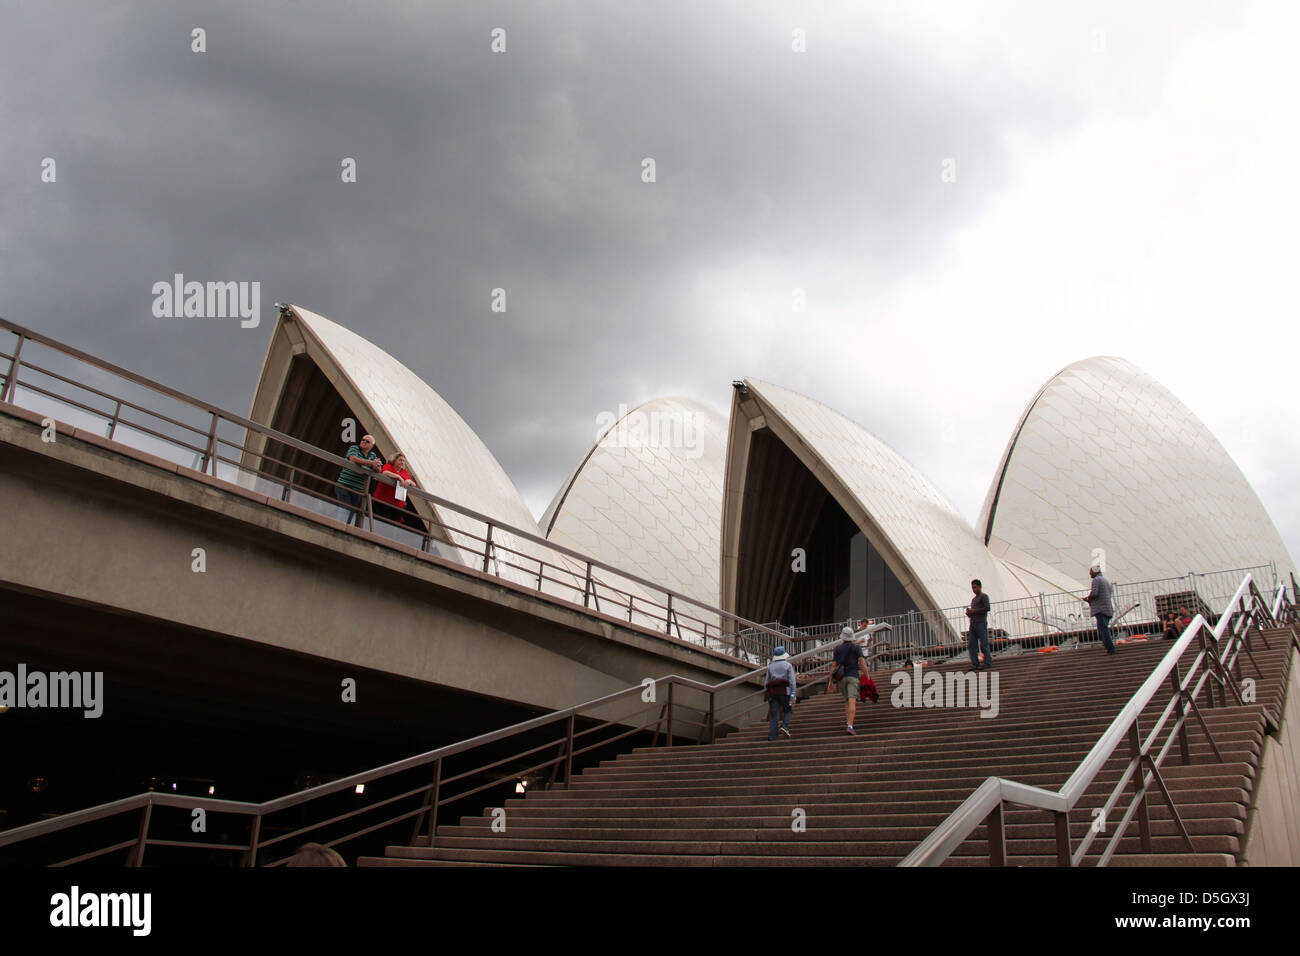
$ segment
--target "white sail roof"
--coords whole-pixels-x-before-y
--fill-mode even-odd
[[[920,607],[947,608],[969,603],[971,578],[982,579],[986,591],[1001,600],[1028,595],[1031,591],[991,553],[954,507],[919,471],[885,443],[855,423],[818,402],[778,386],[749,380],[745,384],[770,418],[777,417],[798,440],[794,449],[851,516],[867,525],[863,529],[882,553],[896,555],[889,565]]]
[[[638,406],[609,426],[558,492],[540,523],[549,538],[705,603],[714,604],[718,601],[720,532],[727,433],[725,417],[701,403],[687,398],[662,398]]]
[[[407,455],[413,475],[423,489],[528,531],[537,525],[510,478],[475,432],[433,388],[382,349],[346,328],[308,310],[296,307],[295,313],[305,328],[314,336],[360,396],[372,421]]]
[[[1053,377],[1030,403],[1003,456],[977,523],[992,550],[1015,549],[1075,579],[1085,580],[1094,549],[1104,549],[1108,573],[1114,579],[1139,581],[1213,570],[1242,568],[1275,561],[1283,574],[1294,567],[1291,555],[1247,479],[1203,423],[1167,389],[1125,360],[1099,356],[1072,364]]]

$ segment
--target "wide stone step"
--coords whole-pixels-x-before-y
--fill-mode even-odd
[[[868,788],[879,791],[899,789],[918,789],[932,777],[922,771],[909,770],[894,771],[875,770],[834,774],[810,774],[777,780],[737,781],[731,779],[697,782],[669,777],[655,781],[638,781],[633,786],[619,781],[575,780],[569,791],[558,791],[558,795],[588,796],[594,794],[612,797],[642,794],[672,796],[713,795],[755,795],[853,793]],[[998,776],[1045,788],[1058,778],[1062,783],[1077,764],[1065,762],[1051,765],[1029,764],[1022,767],[1011,765],[993,768],[954,768],[944,776],[944,783],[949,786],[965,784],[972,790],[990,776]],[[1244,777],[1253,777],[1253,766],[1247,762],[1220,763],[1162,766],[1161,773],[1167,785],[1173,786],[1174,781],[1193,779],[1204,786],[1228,786]],[[1122,766],[1109,766],[1095,777],[1094,785],[1115,784],[1122,775]]]
[[[422,866],[457,867],[486,867],[529,866],[530,864],[507,862],[490,862],[474,860],[418,859],[395,857],[358,857],[356,867],[399,867]]]
[[[435,859],[363,858],[357,865],[372,866],[447,866],[451,865],[568,866],[623,866],[638,867],[665,866],[669,867],[748,866],[810,867],[815,866],[894,866],[899,861],[892,857],[839,857],[827,859],[815,857],[706,857],[673,855],[653,856],[616,854],[486,852],[492,859],[475,859],[475,851],[447,851]],[[1130,866],[1235,867],[1235,860],[1230,853],[1189,853],[1147,854],[1116,854],[1110,862],[1110,866]],[[1008,864],[1018,866],[1056,866],[1055,854],[1041,854],[1036,856],[1009,856]],[[955,857],[946,862],[945,866],[987,866],[987,860],[976,857]],[[1084,865],[1095,865],[1097,856],[1084,859]]]
[[[941,819],[865,819],[848,826],[832,826],[814,816],[803,819],[804,829],[797,832],[788,820],[771,827],[736,827],[724,818],[702,819],[696,827],[642,827],[626,825],[598,827],[521,825],[508,822],[505,834],[494,833],[488,820],[477,821],[480,825],[447,826],[439,828],[436,844],[444,846],[458,845],[447,841],[459,839],[492,839],[500,835],[521,840],[550,839],[604,841],[651,841],[658,840],[784,842],[796,843],[812,835],[821,840],[852,840],[885,838],[895,841],[924,839]],[[1218,817],[1185,819],[1184,824],[1192,835],[1244,835],[1244,820]],[[1011,839],[1055,838],[1054,823],[1043,818],[1038,822],[1008,822],[1007,833]],[[1150,824],[1154,836],[1178,836],[1180,832],[1173,819],[1153,819]],[[1087,833],[1091,827],[1086,820],[1072,821],[1071,832],[1076,839]],[[976,839],[986,839],[985,827],[976,830]],[[1137,833],[1135,824],[1130,832]]]
[[[858,722],[855,736],[846,735],[842,722],[836,721],[822,732],[810,731],[797,712],[791,726],[796,737],[782,741],[785,746],[812,748],[819,752],[839,752],[875,746],[882,753],[903,753],[926,748],[952,729],[944,726],[901,729]],[[1001,718],[970,728],[963,728],[960,741],[970,748],[988,742],[1000,745],[1006,742],[1031,743],[1042,733],[1047,740],[1054,740],[1063,723],[1073,740],[1091,747],[1106,729],[1114,715],[1108,715],[1106,719],[1084,724],[1076,721],[1064,722],[1047,726],[1040,722],[1027,722],[1023,725],[1001,722]],[[688,755],[704,750],[714,750],[719,758],[736,757],[762,752],[768,742],[765,724],[748,736],[735,734],[710,747],[686,745],[669,748],[638,748],[628,756],[664,760],[678,754]],[[1257,712],[1252,715],[1229,715],[1223,718],[1205,713],[1212,734],[1223,732],[1250,732],[1262,722],[1262,715]],[[1194,717],[1190,717],[1187,726],[1189,735],[1204,740],[1204,735]],[[1141,724],[1145,735],[1154,722],[1146,721]],[[1168,733],[1167,726],[1161,736],[1162,741]]]
[[[681,807],[661,816],[629,815],[634,808],[571,808],[535,809],[522,807],[508,811],[508,826],[532,828],[585,828],[618,827],[654,829],[699,828],[705,821],[722,820],[732,827],[759,829],[788,828],[792,819],[790,812],[772,813],[769,808],[733,808],[722,814],[717,807]],[[957,804],[945,801],[931,804],[877,804],[874,811],[859,808],[854,812],[827,812],[813,804],[804,808],[808,819],[828,827],[895,826],[919,823],[934,827],[949,815]],[[1240,803],[1180,803],[1177,810],[1184,820],[1210,818],[1245,820],[1245,807]],[[1005,811],[1008,823],[1033,822],[1043,819],[1045,811],[1011,807]],[[1169,809],[1157,794],[1148,802],[1150,819],[1173,819]],[[1092,809],[1103,802],[1101,795],[1091,798],[1086,795],[1073,812],[1090,820]],[[468,827],[489,826],[493,818],[486,811],[484,817],[464,817],[461,823]]]
[[[844,755],[835,760],[791,755],[774,750],[747,762],[694,761],[678,765],[644,766],[607,766],[589,769],[582,774],[582,779],[589,782],[659,780],[667,774],[682,780],[793,776],[821,770],[831,772],[849,772],[848,767],[878,768],[885,762],[875,755]],[[1062,758],[1061,750],[969,754],[939,757],[919,756],[909,762],[909,769],[944,772],[950,769],[986,765],[985,760],[996,758],[1001,766],[1038,765],[1046,758]],[[1229,762],[1257,763],[1258,745],[1254,740],[1219,740],[1219,753]],[[1209,743],[1189,745],[1189,752],[1194,764],[1219,761]],[[1165,766],[1182,766],[1176,747],[1166,761]],[[1066,756],[1064,761],[1075,767],[1088,751],[1082,750],[1072,758]],[[1130,759],[1125,751],[1110,759],[1122,767]]]
[[[555,854],[598,857],[605,856],[640,857],[650,860],[668,857],[729,857],[740,859],[755,857],[800,859],[810,856],[828,861],[838,858],[874,858],[895,863],[914,848],[916,841],[858,840],[770,842],[666,840],[653,841],[593,840],[577,841],[550,839],[520,840],[504,837],[494,840],[450,838],[435,848],[407,847],[390,847],[390,855],[412,859],[466,859],[500,860],[502,854],[516,853],[523,857]],[[1050,837],[1039,839],[1007,839],[1007,856],[1055,858],[1055,839]],[[1194,837],[1195,852],[1235,854],[1239,848],[1239,839],[1230,836],[1203,835]],[[1187,848],[1181,837],[1153,836],[1151,843],[1154,853],[1176,853]],[[955,855],[987,860],[987,849],[963,844]],[[1140,840],[1135,836],[1123,838],[1120,844],[1130,852],[1141,852]]]
[[[680,747],[629,754],[622,758],[601,761],[599,767],[641,768],[686,767],[694,763],[744,767],[751,759],[789,760],[788,750],[806,756],[830,758],[838,755],[875,757],[918,756],[941,758],[947,755],[968,753],[972,745],[970,741],[931,741],[918,746],[922,742],[864,734],[849,738],[841,732],[831,741],[817,741],[814,749],[804,746],[811,743],[799,723],[791,725],[795,737],[778,739],[783,751],[778,758],[765,736],[741,751],[706,747]],[[1008,754],[1072,751],[1087,754],[1101,734],[1082,732],[1069,735],[1036,736],[1029,740],[1011,731],[998,753]],[[1257,713],[1232,724],[1224,722],[1210,725],[1214,740],[1221,748],[1225,742],[1257,747],[1261,718]],[[1197,725],[1194,730],[1189,726],[1189,743],[1210,753],[1210,745]],[[1162,731],[1161,742],[1168,736]]]
[[[711,792],[703,796],[607,796],[593,795],[580,797],[540,793],[529,797],[530,806],[554,808],[574,808],[576,812],[593,811],[600,808],[636,808],[647,811],[638,815],[653,815],[659,813],[685,812],[687,808],[742,807],[765,807],[781,809],[788,813],[792,803],[782,795],[766,795],[761,801],[750,794],[720,796]],[[947,788],[937,787],[929,790],[901,790],[889,794],[887,799],[876,797],[878,801],[893,805],[912,804],[916,802],[946,804],[950,812],[971,794],[972,787]],[[1194,786],[1176,791],[1180,799],[1192,803],[1229,802],[1247,802],[1249,796],[1238,778],[1233,786]],[[807,811],[812,807],[842,807],[841,812],[851,812],[867,802],[860,794],[828,794],[800,801],[799,805]]]

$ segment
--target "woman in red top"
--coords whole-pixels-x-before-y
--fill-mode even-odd
[[[405,518],[407,514],[418,519],[413,512],[408,512],[410,501],[404,495],[401,501],[397,500],[397,486],[388,482],[380,480],[374,483],[373,496],[376,514],[392,523],[405,524],[411,523]],[[382,468],[382,474],[391,475],[397,479],[403,489],[415,486],[407,467],[405,455],[397,452]]]

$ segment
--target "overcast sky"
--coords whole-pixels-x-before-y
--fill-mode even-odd
[[[1300,113],[1297,3],[917,3],[599,2],[313,3],[276,0],[216,3],[0,2],[0,315],[240,413],[247,411],[274,318],[273,301],[291,301],[342,323],[401,359],[458,410],[499,459],[537,515],[591,443],[601,414],[667,394],[693,396],[727,413],[731,380],[748,375],[806,393],[859,422],[913,461],[973,522],[1010,433],[1034,392],[1067,363],[1098,354],[1120,355],[1156,377],[1205,420],[1257,489],[1294,555],[1300,555],[1300,415],[1296,402]],[[180,272],[189,280],[262,282],[262,326],[244,330],[237,319],[155,319],[151,286]],[[507,312],[490,311],[492,289],[506,289]],[[356,183],[341,182],[344,157],[356,159]],[[55,159],[56,182],[40,181],[45,158]],[[655,182],[642,182],[643,159],[655,160]],[[504,29],[505,52],[492,52],[493,29]],[[205,30],[206,52],[194,52],[193,29]]]

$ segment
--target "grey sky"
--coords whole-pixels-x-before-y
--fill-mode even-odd
[[[1291,166],[1300,138],[1294,103],[1296,14],[1285,4],[1132,4],[315,3],[274,1],[218,4],[0,3],[0,315],[225,406],[246,412],[278,301],[292,301],[353,329],[404,361],[474,426],[538,514],[595,435],[598,414],[666,394],[692,395],[726,412],[731,379],[752,375],[813,396],[864,425],[909,458],[973,521],[1009,433],[1033,392],[1066,363],[1095,354],[1119,354],[1155,376],[1205,420],[1254,483],[1294,555],[1300,554],[1300,505],[1294,493],[1300,431],[1288,366],[1300,345],[1293,288],[1300,198]],[[261,281],[263,326],[244,331],[236,320],[154,319],[150,287],[179,271],[189,279]],[[340,182],[342,158],[357,159],[358,182]],[[57,160],[57,183],[40,183],[42,158]],[[507,289],[508,312],[488,310],[494,287]],[[490,52],[494,27],[506,29],[507,53]],[[207,52],[191,52],[192,28],[206,29]],[[657,182],[641,182],[642,158],[656,159]],[[792,289],[806,292],[807,312],[792,312]],[[792,50],[793,30],[806,31],[806,53]],[[957,181],[940,178],[951,158]]]

